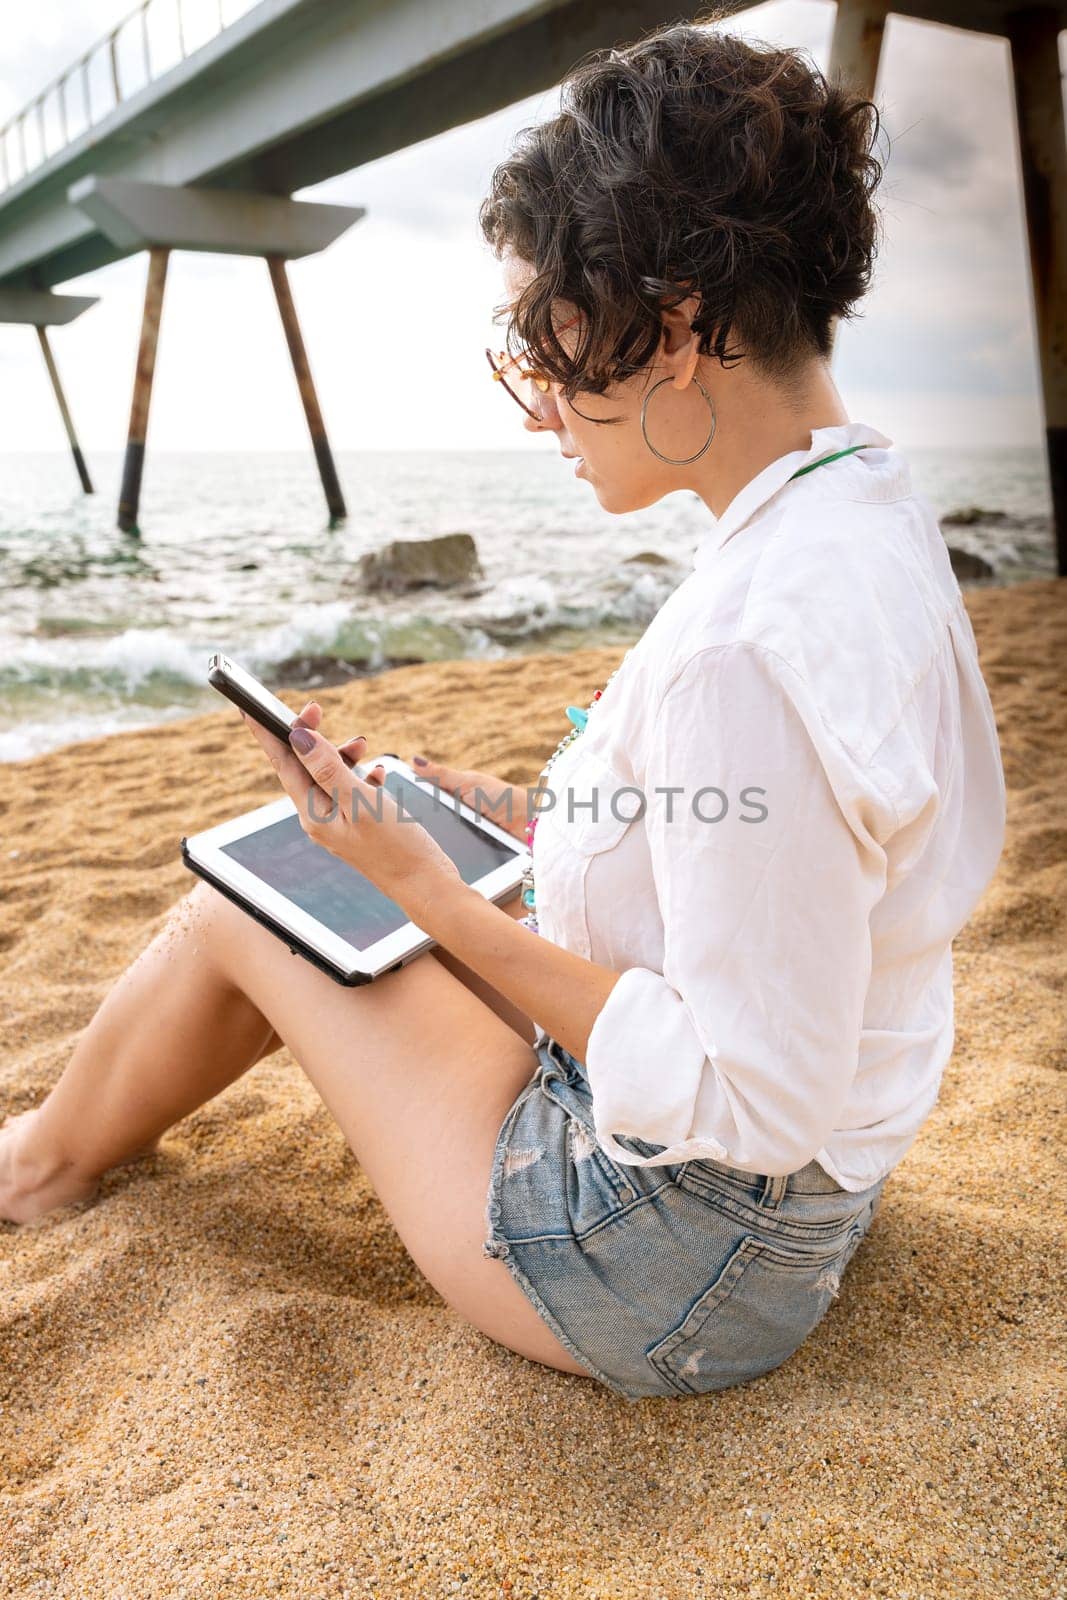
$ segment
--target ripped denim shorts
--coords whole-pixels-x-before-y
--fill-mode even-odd
[[[595,1139],[591,1092],[580,1062],[550,1038],[538,1046],[538,1070],[508,1112],[497,1139],[486,1208],[484,1255],[501,1259],[554,1334],[592,1376],[623,1399],[690,1396],[741,1384],[775,1369],[796,1350],[828,1310],[847,1264],[867,1232],[886,1178],[858,1193],[844,1190],[814,1161],[790,1176],[762,1176],[705,1159],[648,1167],[629,1167],[609,1159]],[[631,1137],[617,1140],[635,1155],[650,1155],[665,1148]]]

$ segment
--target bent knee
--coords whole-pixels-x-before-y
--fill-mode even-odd
[[[252,918],[211,884],[202,879],[172,907],[171,920],[185,934],[196,942],[206,956],[222,970],[226,968],[236,940],[242,940],[261,931]]]

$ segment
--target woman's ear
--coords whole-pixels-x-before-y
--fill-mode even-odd
[[[699,358],[700,334],[693,330],[692,324],[700,308],[700,297],[692,295],[675,307],[662,310],[663,332],[660,365],[666,369],[665,375],[672,376],[677,389],[685,389],[693,381]]]

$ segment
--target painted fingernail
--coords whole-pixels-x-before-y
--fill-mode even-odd
[[[429,764],[426,757],[419,755],[415,755],[412,759],[414,767],[424,767]]]
[[[294,727],[289,734],[289,743],[301,754],[307,754],[314,748],[315,742],[313,734],[308,730],[302,727]]]

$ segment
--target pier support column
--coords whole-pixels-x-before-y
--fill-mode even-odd
[[[838,0],[836,11],[827,76],[832,79],[838,77],[863,98],[873,101],[876,89],[886,21],[890,10],[888,0]],[[832,355],[840,320],[835,317],[831,323]]]
[[[1005,16],[1004,27],[1010,45],[1045,418],[1048,464],[1051,483],[1054,533],[1059,576],[1067,576],[1067,152],[1058,46],[1059,15],[1052,7],[1036,6]]]
[[[57,295],[49,291],[5,288],[0,288],[0,324],[32,325],[35,329],[71,450],[76,469],[83,491],[87,494],[93,493],[93,487],[83,454],[80,448],[47,333],[48,327],[67,324],[97,303],[96,297],[84,297]]]
[[[155,246],[150,251],[142,323],[118,511],[118,528],[124,532],[139,532],[137,524],[149,413],[165,284],[170,251],[168,247]]]
[[[76,434],[48,337],[46,326],[37,324],[36,331],[50,380],[67,436],[76,470],[83,492],[88,495],[95,491]]]
[[[172,185],[91,175],[70,186],[68,198],[116,248],[125,253],[142,248],[152,251],[119,514],[119,527],[130,532],[136,524],[159,320],[168,254],[173,249],[262,257],[267,261],[332,522],[345,519],[346,510],[288,283],[285,261],[322,251],[365,215],[365,209],[302,201],[255,192]]]
[[[885,26],[890,7],[886,0],[838,0],[832,38],[828,77],[840,76],[853,89],[867,99],[873,99],[876,88]]]
[[[266,260],[311,438],[332,525],[346,519],[347,511],[327,436],[293,299],[284,258],[270,255]]]

